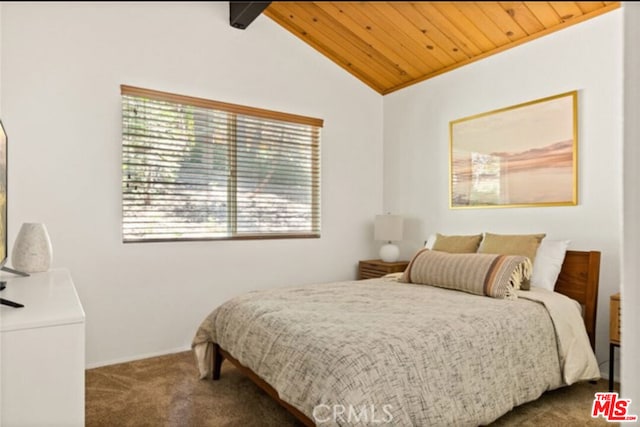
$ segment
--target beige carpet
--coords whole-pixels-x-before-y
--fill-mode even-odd
[[[197,379],[197,369],[191,351],[88,370],[86,374],[86,426],[248,426],[300,426],[297,421],[228,362],[223,363],[221,380],[215,382]],[[596,384],[582,383],[549,392],[536,401],[519,407],[496,421],[495,426],[578,426],[615,425],[606,423],[602,418],[592,420],[590,413],[594,392],[607,390],[607,381],[601,380]]]

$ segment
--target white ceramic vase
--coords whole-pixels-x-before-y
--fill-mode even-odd
[[[12,265],[16,270],[27,273],[32,273],[43,272],[49,270],[52,260],[52,245],[45,225],[41,223],[23,223],[16,238],[12,252]]]

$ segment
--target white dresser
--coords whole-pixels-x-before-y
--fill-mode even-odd
[[[28,277],[17,277],[4,272],[0,279],[7,281],[7,288],[0,292],[0,297],[24,304],[24,308],[16,308],[0,305],[0,329],[1,333],[0,348],[0,426],[5,427],[36,426],[84,426],[85,315],[70,274],[66,269],[53,269],[45,273],[36,273]]]

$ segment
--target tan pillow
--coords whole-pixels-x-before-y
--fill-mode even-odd
[[[474,235],[456,235],[448,236],[437,233],[436,236],[436,240],[431,250],[452,253],[476,253],[479,245],[482,238],[482,234]]]
[[[478,253],[498,254],[509,255],[517,255],[529,257],[533,265],[539,244],[547,234],[513,235],[505,235],[486,233],[478,249]],[[525,280],[521,285],[521,289],[528,290],[530,287],[529,281]]]

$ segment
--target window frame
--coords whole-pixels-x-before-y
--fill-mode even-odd
[[[231,113],[230,120],[237,121],[237,115],[247,116],[315,127],[318,135],[311,147],[311,202],[309,206],[311,210],[311,232],[289,232],[237,233],[237,214],[239,207],[237,203],[237,164],[238,140],[234,135],[229,147],[229,162],[230,170],[227,185],[227,218],[228,224],[227,229],[228,235],[222,236],[194,237],[172,237],[168,238],[150,237],[135,238],[126,234],[125,227],[125,216],[126,210],[124,201],[126,181],[124,148],[125,144],[124,135],[122,143],[123,151],[121,164],[122,168],[122,243],[144,243],[190,241],[245,240],[312,238],[321,238],[321,177],[320,134],[324,123],[322,119],[234,104],[194,97],[125,85],[121,85],[121,97],[127,96],[145,98],[153,100],[221,111]]]

